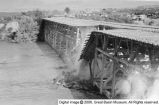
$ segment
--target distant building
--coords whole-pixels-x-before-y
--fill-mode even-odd
[[[132,19],[135,24],[139,24],[142,25],[146,24],[147,25],[152,24],[150,23],[151,21],[152,20],[145,15],[143,14],[141,15],[132,15]]]
[[[143,21],[148,18],[147,17],[147,16],[143,14],[141,15],[132,15],[132,19],[138,21]]]
[[[147,17],[146,15],[139,15],[140,20],[144,20],[148,18]]]

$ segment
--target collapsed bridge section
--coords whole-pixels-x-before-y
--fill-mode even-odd
[[[40,33],[38,37],[39,40],[47,42],[51,47],[55,49],[58,54],[62,57],[69,58],[73,63],[78,60],[81,53],[81,51],[85,45],[85,41],[88,40],[92,31],[101,30],[123,29],[139,30],[143,30],[147,32],[152,31],[158,33],[159,33],[159,28],[147,26],[139,26],[127,24],[116,23],[99,21],[91,20],[80,19],[67,17],[54,17],[50,18],[44,18],[42,21],[40,28]]]
[[[159,62],[159,33],[147,31],[130,29],[112,29],[114,30],[95,31],[91,33],[90,37],[85,46],[79,59],[83,59],[89,62],[90,71],[92,83],[95,85],[99,88],[101,94],[105,94],[106,96],[110,98],[116,98],[115,85],[118,79],[128,75],[130,73],[134,70],[135,70],[142,73],[149,74],[150,72],[154,72],[158,70]]]
[[[52,18],[47,18],[43,19],[41,26],[39,39],[45,41],[63,58],[67,61],[71,62],[71,65],[80,59],[83,59],[89,63],[91,79],[93,82],[93,84],[99,88],[101,94],[105,94],[108,98],[114,98],[116,95],[115,85],[118,79],[126,76],[134,70],[144,73],[154,72],[157,71],[159,62],[159,40],[158,42],[159,36],[159,27],[138,26],[123,24],[111,23],[98,21],[78,19],[65,17],[54,17]]]

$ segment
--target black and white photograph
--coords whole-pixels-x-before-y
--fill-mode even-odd
[[[159,0],[0,0],[0,105],[107,105],[120,105],[124,104],[133,105],[159,105]]]

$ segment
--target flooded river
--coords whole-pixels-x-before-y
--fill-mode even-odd
[[[60,99],[89,99],[94,98],[92,99],[100,98],[102,97],[96,96],[94,94],[84,91],[70,90],[60,86],[59,88],[58,86],[53,84],[53,78],[57,77],[62,71],[67,71],[67,69],[63,67],[65,67],[66,66],[58,56],[52,48],[45,43],[24,43],[20,44],[3,42],[4,41],[0,41],[0,105],[57,105],[57,100]],[[61,69],[58,68],[63,68]]]
[[[64,66],[64,64],[59,58],[57,55],[47,44],[43,43],[28,43],[18,44],[14,43],[0,42],[0,104],[3,105],[57,105],[57,99],[60,98],[74,98],[70,90],[67,89],[62,87],[58,87],[52,84],[52,79],[58,75],[62,70],[56,68],[61,67],[59,66]]]

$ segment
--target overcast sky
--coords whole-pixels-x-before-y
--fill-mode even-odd
[[[100,8],[121,8],[134,7],[144,5],[159,5],[159,0],[0,0],[0,11],[21,11],[26,10],[39,9],[37,8],[44,10],[48,10],[59,9],[63,10],[66,7],[70,7],[72,9],[79,10],[89,8],[95,9]]]

